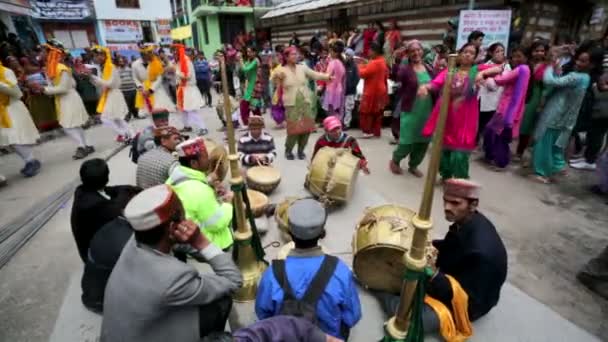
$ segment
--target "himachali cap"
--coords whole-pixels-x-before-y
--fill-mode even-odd
[[[164,127],[169,126],[169,111],[165,109],[157,109],[152,112],[152,119],[155,127]]]
[[[203,138],[197,137],[183,142],[176,146],[176,151],[179,157],[189,157],[196,156],[200,155],[203,151],[206,151],[206,147]]]
[[[444,189],[444,194],[457,197],[471,199],[479,199],[481,185],[466,179],[449,179],[444,182],[443,191]]]
[[[250,128],[264,128],[265,126],[264,120],[262,116],[254,115],[252,116],[250,116],[248,126]]]
[[[173,190],[167,185],[162,184],[152,187],[145,190],[136,195],[127,205],[124,212],[125,217],[135,231],[145,231],[153,229],[164,223],[169,221],[181,210],[182,204]]]
[[[314,199],[310,198],[307,198],[298,200],[291,204],[288,210],[288,224],[291,234],[295,237],[302,240],[311,240],[319,237],[323,231],[326,222],[327,216],[326,210],[321,203]]]
[[[173,135],[178,135],[180,134],[178,130],[175,127],[171,126],[166,126],[162,127],[156,127],[153,133],[155,138],[156,137],[165,137]]]
[[[329,132],[342,127],[341,121],[335,116],[329,116],[323,120],[323,125],[325,130]]]

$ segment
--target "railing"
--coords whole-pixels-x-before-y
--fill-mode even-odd
[[[276,5],[279,3],[284,2],[284,0],[191,0],[191,7],[193,10],[197,7],[202,5],[222,7],[224,6],[239,7],[271,7]]]

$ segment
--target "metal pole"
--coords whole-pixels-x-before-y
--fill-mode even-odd
[[[469,0],[469,2],[468,9],[470,10],[474,9],[475,5],[475,0]]]
[[[441,156],[445,125],[449,105],[451,84],[455,69],[457,55],[453,54],[448,57],[448,76],[445,82],[442,93],[442,101],[440,109],[440,115],[432,142],[431,158],[429,164],[423,194],[419,211],[412,221],[414,228],[415,228],[411,247],[408,252],[404,256],[404,262],[408,270],[418,271],[422,271],[426,265],[426,259],[425,252],[428,236],[428,232],[433,226],[431,217],[431,212],[434,193],[434,187],[436,180]],[[396,314],[386,323],[386,331],[391,338],[398,340],[403,340],[407,336],[413,303],[414,296],[417,285],[417,281],[405,280],[402,285],[400,301]]]
[[[266,265],[264,262],[258,260],[251,245],[251,241],[253,234],[247,222],[244,205],[243,196],[241,191],[235,191],[234,196],[235,216],[237,231],[234,232],[235,244],[234,248],[238,248],[238,260],[235,260],[243,276],[243,285],[234,295],[234,300],[240,302],[247,302],[255,300],[258,284]],[[240,189],[245,184],[239,167],[234,127],[232,120],[232,107],[228,90],[228,86],[225,57],[220,58],[222,88],[224,100],[224,112],[227,128],[226,132],[228,140],[228,147],[229,153],[228,157],[231,174],[230,184]]]

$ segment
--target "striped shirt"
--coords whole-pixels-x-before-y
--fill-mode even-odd
[[[121,81],[121,83],[120,90],[124,92],[130,91],[134,91],[136,88],[135,82],[133,78],[132,71],[130,67],[126,67],[122,68],[119,68],[119,73]]]
[[[240,138],[238,144],[238,153],[241,163],[246,166],[256,166],[257,164],[251,160],[251,155],[256,154],[261,154],[266,156],[269,164],[273,162],[276,155],[276,151],[274,141],[272,136],[265,132],[262,132],[261,136],[257,139],[255,139],[248,133]]]

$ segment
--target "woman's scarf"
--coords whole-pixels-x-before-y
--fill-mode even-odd
[[[149,91],[151,88],[153,83],[163,74],[164,70],[163,64],[157,55],[153,55],[153,56],[147,68],[148,78],[143,82],[144,90]],[[153,93],[144,98],[141,92],[138,92],[136,96],[136,108],[143,108],[145,103],[151,113],[152,109],[153,111],[154,99]],[[145,53],[150,53],[150,50],[153,50],[153,47],[147,47],[142,50]]]
[[[109,49],[106,47],[97,46],[93,49],[102,51],[105,55],[106,58],[103,67],[102,78],[104,81],[108,81],[111,79],[114,67]],[[97,113],[103,113],[106,103],[108,95],[110,89],[108,87],[104,87],[96,109]]]
[[[10,95],[0,93],[0,128],[12,128],[12,122],[7,109],[10,103]],[[16,85],[6,79],[5,68],[0,61],[0,83],[7,85],[10,88]]]
[[[528,66],[524,64],[517,67],[513,72],[517,72],[517,75],[513,91],[509,100],[509,102],[504,113],[496,112],[496,113],[488,124],[488,127],[492,128],[497,134],[501,134],[505,127],[513,128],[514,122],[520,120],[523,113],[525,99],[530,76],[530,71]],[[518,131],[514,130],[513,135],[514,137],[518,136]]]
[[[186,89],[188,75],[189,73],[187,59],[186,61],[185,46],[182,44],[175,44],[173,45],[177,50],[177,55],[179,60],[179,64],[180,72],[182,73],[182,77],[177,89],[176,98],[177,96],[177,108],[183,111],[184,101],[185,87]]]

